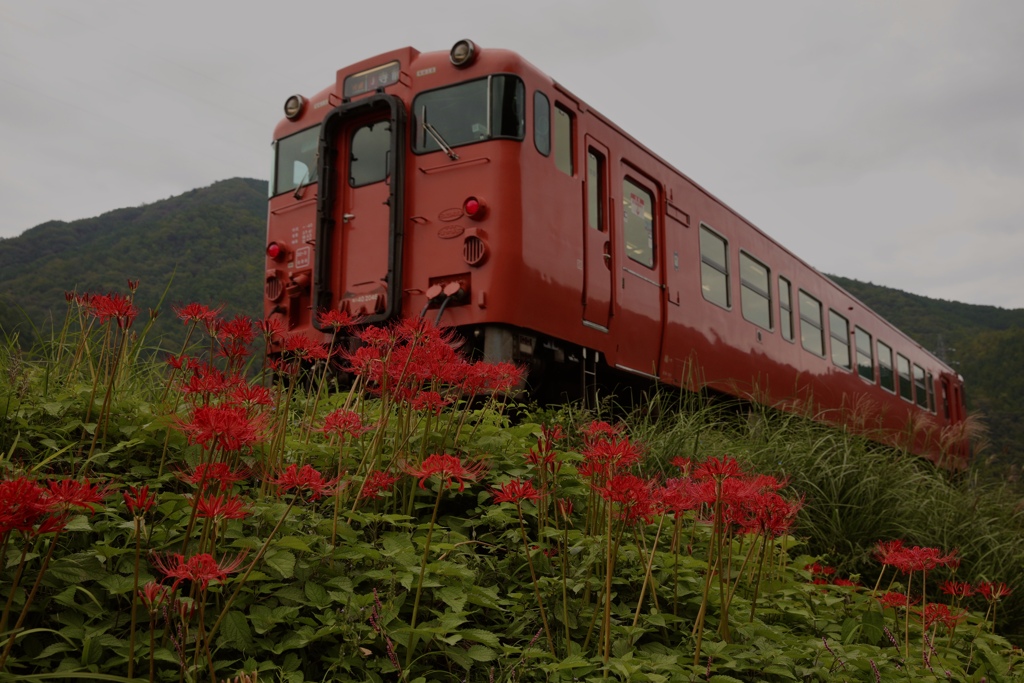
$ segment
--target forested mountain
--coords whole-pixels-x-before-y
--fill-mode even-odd
[[[163,301],[150,341],[170,335],[166,348],[173,348],[184,327],[170,307],[195,301],[223,307],[225,314],[261,316],[266,215],[266,181],[234,178],[148,205],[109,212],[98,217],[69,222],[51,221],[31,229],[16,238],[0,239],[0,330],[9,335],[16,332],[23,347],[30,347],[37,333],[47,339],[64,318],[66,291],[127,293],[128,279],[141,281],[136,300],[141,312],[136,324],[145,325],[149,311]],[[938,300],[837,276],[831,278],[962,373],[966,379],[969,408],[984,413],[991,427],[992,454],[1024,464],[1024,309],[1013,310]]]
[[[140,280],[136,303],[141,311],[135,325],[142,327],[163,296],[163,304],[150,338],[180,334],[182,323],[176,319],[170,307],[195,301],[223,307],[226,314],[262,315],[263,247],[266,234],[266,181],[234,178],[148,205],[111,211],[98,217],[70,222],[50,221],[29,230],[17,237],[0,240],[0,328],[9,334],[16,331],[24,348],[29,346],[37,333],[45,338],[64,321],[66,291],[128,294],[127,280]]]

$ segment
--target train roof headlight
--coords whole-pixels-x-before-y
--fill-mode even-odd
[[[452,64],[458,67],[466,66],[470,64],[475,60],[477,53],[477,47],[471,40],[465,39],[457,42],[452,48],[450,52],[450,60]]]
[[[293,95],[287,99],[284,106],[284,110],[286,117],[290,120],[296,119],[303,111],[305,103],[305,99],[300,95]]]

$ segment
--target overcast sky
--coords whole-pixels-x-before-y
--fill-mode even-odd
[[[458,39],[515,50],[818,269],[931,297],[1024,309],[1024,0],[705,0],[518,0],[514,2],[424,0],[251,2],[106,0],[0,1],[0,237],[13,236],[49,219],[73,220],[159,200],[230,177],[269,177],[271,134],[287,95],[313,94],[333,82],[337,68],[407,44],[422,51],[447,50]]]

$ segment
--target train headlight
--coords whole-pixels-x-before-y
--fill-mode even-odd
[[[457,41],[450,51],[450,62],[457,67],[462,67],[471,64],[475,59],[478,51],[476,45],[468,39]]]
[[[287,99],[284,105],[284,113],[289,120],[295,120],[302,112],[305,105],[305,99],[300,95],[293,95]]]

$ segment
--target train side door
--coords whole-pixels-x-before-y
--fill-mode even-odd
[[[401,255],[401,153],[397,143],[402,120],[396,116],[400,103],[391,102],[389,96],[380,95],[374,98],[339,107],[325,124],[321,149],[321,202],[318,208],[317,256],[315,289],[317,310],[343,310],[368,322],[384,321],[399,310]]]
[[[608,167],[608,153],[605,147],[587,135],[585,139],[586,145],[586,173],[584,182],[585,202],[585,218],[583,228],[584,267],[583,302],[583,325],[607,332],[610,324],[612,304],[612,240],[611,227],[614,222],[610,213]]]
[[[664,284],[660,250],[664,248],[659,243],[662,230],[658,185],[624,164],[622,173],[613,186],[621,195],[619,202],[619,230],[615,237],[615,253],[613,257],[613,286],[617,289],[615,312],[616,365],[626,370],[656,378],[659,374],[663,322],[663,300]]]

